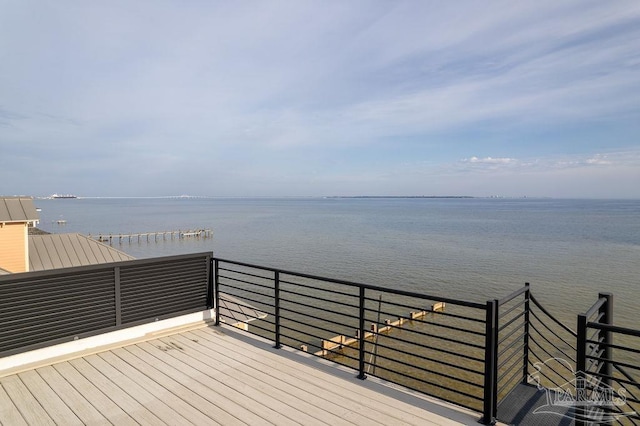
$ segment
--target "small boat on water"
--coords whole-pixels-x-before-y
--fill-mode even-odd
[[[49,198],[54,199],[73,199],[77,198],[77,196],[69,194],[54,194]]]

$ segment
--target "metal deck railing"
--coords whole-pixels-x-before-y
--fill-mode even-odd
[[[484,401],[492,398],[485,394],[485,377],[493,377],[487,366],[485,353],[488,339],[494,338],[492,332],[487,333],[487,317],[493,317],[494,302],[483,304],[378,287],[364,284],[275,269],[234,261],[214,259],[215,293],[231,294],[268,315],[264,320],[251,322],[251,331],[274,341],[276,347],[283,345],[299,348],[356,369],[360,378],[373,375],[472,409],[482,413]]]
[[[590,309],[578,316],[577,326],[578,372],[581,372],[576,387],[577,394],[582,395],[587,403],[577,411],[577,425],[587,424],[596,419],[602,422],[635,425],[640,424],[640,358],[640,330],[621,327],[613,325],[613,296],[608,293],[600,293],[598,299]]]
[[[556,413],[559,424],[567,416],[576,422],[596,422],[604,419],[602,412],[615,411],[615,422],[637,424],[638,414],[629,412],[638,408],[640,390],[636,374],[640,369],[640,364],[630,355],[623,361],[613,361],[613,353],[617,351],[635,355],[640,354],[640,349],[629,344],[617,345],[608,340],[592,336],[584,341],[588,351],[581,352],[580,330],[576,332],[553,316],[532,294],[529,284],[501,299],[489,300],[484,304],[367,285],[222,259],[213,258],[215,293],[233,294],[269,314],[264,320],[252,323],[251,331],[274,341],[276,348],[285,345],[301,349],[354,368],[361,379],[372,375],[483,413],[480,422],[491,423],[500,417],[498,407],[522,386],[537,387],[536,399],[547,390],[568,404]],[[579,379],[583,371],[590,375],[587,365],[609,365],[612,370],[596,369],[593,374],[621,386],[617,397],[625,396],[626,408],[593,407],[584,410]],[[587,328],[599,330],[597,334],[617,334],[631,337],[640,337],[640,331],[597,323],[612,316],[602,314],[586,322]],[[589,310],[610,309],[611,298]],[[596,384],[591,386],[592,393],[599,389]],[[600,350],[595,345],[610,348]]]
[[[275,347],[290,346],[353,368],[360,379],[372,375],[480,412],[480,421],[489,424],[500,418],[500,408],[514,400],[525,408],[523,400],[511,397],[526,386],[538,400],[545,390],[565,409],[557,414],[570,417],[578,425],[606,421],[624,424],[640,425],[640,330],[613,325],[613,296],[601,293],[596,303],[578,318],[576,332],[558,320],[533,297],[529,284],[503,298],[479,303],[340,280],[216,258],[210,252],[39,272],[0,276],[0,357],[186,313],[221,306],[221,292],[235,299],[216,311],[216,324],[225,320],[224,312],[234,325],[250,323],[250,331],[272,340]]]

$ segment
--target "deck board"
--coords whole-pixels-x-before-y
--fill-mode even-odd
[[[118,407],[118,409],[124,411],[129,415],[137,422],[144,425],[149,425],[166,424],[145,407],[138,402],[122,389],[96,369],[83,358],[70,361],[70,364],[78,370],[82,375],[110,398]],[[117,411],[113,413],[109,412],[107,416],[117,415]]]
[[[174,341],[182,347],[189,351],[190,355],[202,361],[209,359],[220,359],[219,365],[211,366],[210,375],[225,374],[221,371],[229,372],[237,379],[246,384],[250,384],[260,393],[269,395],[275,400],[282,411],[289,412],[295,421],[303,422],[305,424],[326,424],[345,425],[352,424],[339,415],[334,414],[330,411],[335,407],[330,404],[323,404],[310,393],[303,389],[294,387],[286,388],[280,378],[266,374],[232,358],[211,350],[205,343],[204,339],[191,339],[188,334],[174,337]]]
[[[62,377],[64,381],[81,395],[82,399],[77,399],[72,403],[77,404],[83,404],[85,400],[89,405],[97,410],[105,418],[112,424],[123,425],[128,426],[137,424],[137,422],[123,410],[99,388],[95,384],[90,381],[68,362],[62,362],[51,367]]]
[[[174,380],[163,371],[153,367],[153,363],[157,361],[150,356],[145,356],[145,352],[140,350],[136,351],[131,348],[121,348],[111,351],[117,356],[148,377],[153,379],[157,384],[193,407],[205,416],[207,423],[212,425],[217,424],[227,424],[238,420],[234,418],[220,408],[204,398],[190,387],[191,382],[186,380],[186,376],[182,376],[180,381]]]
[[[342,424],[354,424],[348,418],[356,412],[362,421],[366,421],[370,424],[390,424],[384,420],[394,420],[384,413],[376,413],[368,411],[358,405],[351,404],[333,390],[329,391],[318,386],[316,381],[290,380],[288,374],[272,368],[273,360],[269,358],[260,358],[261,353],[253,359],[245,358],[238,352],[238,348],[216,347],[218,343],[207,340],[204,335],[187,333],[183,336],[179,336],[176,340],[185,346],[191,346],[195,348],[197,344],[192,340],[197,340],[203,355],[207,358],[221,359],[221,363],[216,368],[222,368],[235,372],[233,373],[255,383],[256,388],[294,404],[308,413],[317,415],[321,423]],[[189,338],[193,335],[196,339]]]
[[[169,407],[165,401],[162,394],[156,395],[146,390],[136,381],[129,377],[106,361],[99,355],[91,355],[83,358],[90,364],[108,378],[121,389],[143,406],[147,407],[150,411],[163,420],[168,419],[174,419],[178,420],[183,424],[188,424],[187,420],[176,411]]]
[[[199,384],[201,392],[214,396],[228,413],[247,424],[276,424],[275,421],[271,421],[262,414],[269,407],[261,407],[261,404],[253,403],[240,392],[229,386],[221,380],[214,380],[198,369],[186,362],[179,359],[169,352],[171,350],[157,350],[158,348],[149,343],[146,343],[138,345],[143,349],[177,371],[186,375],[193,384]]]
[[[52,390],[68,407],[79,419],[83,424],[100,425],[112,424],[72,386],[66,379],[51,366],[46,366],[37,370],[42,378]]]
[[[0,385],[0,401],[2,401],[2,404],[0,404],[0,424],[3,425],[17,425],[15,426],[28,425],[24,419],[20,413],[18,409],[13,403],[9,396],[5,391],[2,385]]]
[[[148,376],[138,369],[132,366],[111,351],[99,354],[100,357],[111,366],[121,372],[127,379],[132,381],[139,385],[140,389],[149,392],[152,398],[159,397],[164,402],[163,407],[167,407],[172,410],[184,419],[186,423],[199,424],[204,424],[213,423],[212,418],[207,416],[198,409],[187,402],[179,393],[175,393],[155,381],[152,376]]]
[[[54,425],[56,424],[49,416],[46,411],[18,376],[14,375],[2,379],[2,384],[9,398],[19,411],[25,421],[29,424]]]
[[[288,349],[273,350],[270,343],[250,336],[229,326],[215,327],[206,325],[199,328],[178,330],[173,334],[138,342],[0,378],[0,424],[126,424],[160,425],[164,424],[229,425],[243,424],[306,425],[374,425],[378,424],[443,425],[476,424],[480,415],[395,387],[391,387],[376,379],[358,380],[352,370],[336,368],[334,364]]]
[[[215,367],[210,358],[206,359],[200,358],[192,350],[187,354],[180,345],[175,344],[174,338],[164,338],[159,341],[176,348],[170,352],[173,357],[183,362],[188,363],[205,376],[207,381],[213,381],[222,383],[227,387],[225,397],[234,398],[235,402],[256,407],[252,410],[264,420],[277,425],[295,425],[305,421],[313,421],[312,417],[295,421],[296,415],[305,413],[299,413],[274,398],[270,393],[266,393],[256,388],[255,384],[244,382],[236,377],[235,370],[228,368],[219,369]]]
[[[56,424],[80,425],[84,424],[77,416],[64,402],[39,374],[36,370],[32,370],[19,374],[20,379],[47,412],[47,413]]]
[[[167,355],[155,354],[155,357],[151,352],[155,352],[149,343],[142,343],[142,344],[131,346],[124,349],[133,354],[143,361],[147,362],[151,365],[157,365],[162,364],[162,371],[167,378],[181,384],[192,391],[200,397],[205,404],[209,404],[208,410],[214,414],[217,422],[224,424],[250,423],[252,421],[258,421],[261,419],[251,412],[243,409],[241,405],[225,401],[223,398],[219,397],[218,389],[213,387],[207,386],[188,374],[190,366],[186,365],[182,366],[187,372],[181,370],[179,365],[173,362],[173,358]]]
[[[277,362],[279,355],[252,347],[242,350],[237,339],[221,338],[212,340],[212,334],[202,330],[193,330],[193,334],[204,339],[210,340],[218,350],[228,353],[235,353],[233,358],[242,362],[247,365],[256,365],[261,364],[264,369],[269,370],[284,378],[292,380],[297,384],[303,383],[312,386],[314,395],[322,395],[328,398],[334,404],[344,407],[348,410],[347,417],[362,416],[365,420],[373,417],[375,422],[380,421],[384,424],[427,424],[433,416],[421,409],[409,404],[403,404],[395,400],[390,400],[379,393],[346,381],[332,375],[328,375],[316,369],[302,370],[293,365]]]

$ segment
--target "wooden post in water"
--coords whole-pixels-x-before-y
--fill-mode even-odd
[[[369,361],[369,368],[372,364],[372,357],[373,359],[373,375],[375,372],[377,361],[377,357],[378,339],[379,333],[378,326],[380,322],[382,296],[380,293],[378,302],[377,322],[371,326],[371,330],[375,335],[374,348]],[[369,370],[367,367],[367,374]]]
[[[434,312],[444,311],[446,306],[445,302],[437,302],[433,304],[432,303],[431,310]]]

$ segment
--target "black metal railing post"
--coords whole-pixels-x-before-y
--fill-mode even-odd
[[[613,373],[612,362],[612,356],[613,356],[611,344],[612,344],[612,332],[609,330],[599,330],[603,338],[603,352],[602,357],[604,361],[602,366],[601,373],[605,375],[602,379],[602,383],[609,387],[613,386],[611,378]],[[610,293],[599,293],[599,298],[603,298],[607,301],[599,308],[599,313],[601,317],[601,323],[609,325],[613,325],[613,295]]]
[[[522,383],[525,384],[528,382],[528,378],[529,352],[529,345],[530,323],[530,284],[525,282],[524,303],[524,337],[523,356],[523,360]]]
[[[215,325],[218,326],[220,325],[220,294],[219,271],[219,263],[218,259],[214,259],[214,288],[215,310]]]
[[[587,327],[587,316],[584,314],[579,314],[577,318],[577,325],[576,330],[577,334],[576,349],[576,376],[575,381],[576,385],[575,394],[575,426],[585,426],[586,423],[585,408],[580,402],[585,400],[587,391],[586,382],[586,377]]]
[[[279,271],[274,271],[274,300],[275,330],[275,343],[274,348],[279,349],[281,348],[280,335],[281,330],[280,329],[281,322],[280,307],[280,282]]]
[[[213,274],[213,258],[210,257],[208,260],[207,269],[207,300],[206,304],[208,309],[213,309],[215,301],[214,300]]]
[[[365,334],[365,289],[362,285],[359,288],[359,344],[359,373],[357,377],[362,380],[366,379],[365,368],[365,341],[366,343]]]
[[[497,402],[497,353],[498,309],[498,300],[491,300],[486,302],[485,333],[485,355],[484,378],[483,412],[483,416],[480,421],[484,424],[495,424],[496,420]]]
[[[122,326],[122,309],[121,290],[120,267],[116,266],[114,269],[114,285],[115,307],[115,326]]]

